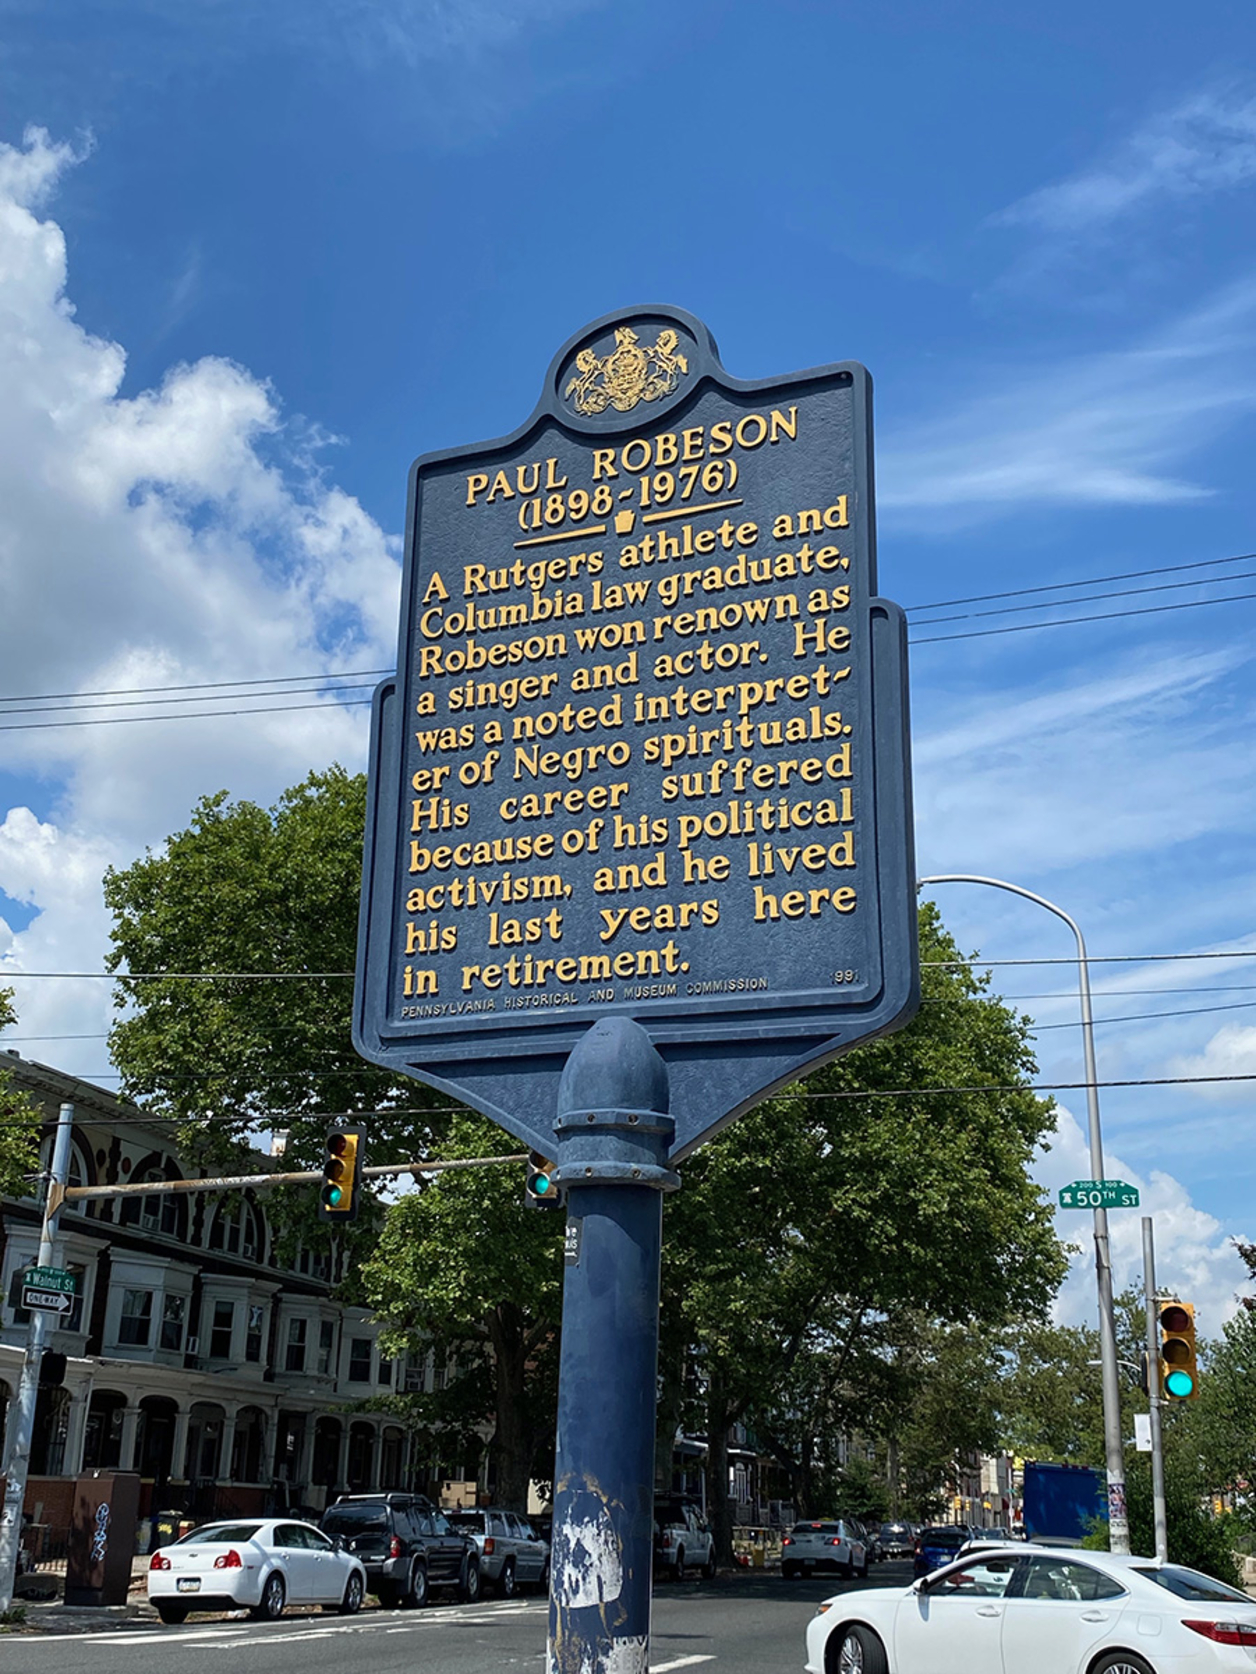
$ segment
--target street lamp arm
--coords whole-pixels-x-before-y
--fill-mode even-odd
[[[1059,906],[1043,896],[1010,882],[980,875],[964,874],[942,874],[917,879],[917,890],[932,884],[959,882],[983,884],[1013,893],[1038,904],[1064,921],[1072,930],[1077,940],[1079,956],[1083,961],[1088,957],[1082,931],[1074,919]]]

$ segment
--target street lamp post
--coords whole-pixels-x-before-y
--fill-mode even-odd
[[[1109,1238],[1106,1208],[1097,1207],[1092,1211],[1099,1311],[1102,1397],[1108,1496],[1110,1548],[1114,1553],[1130,1553],[1126,1492]],[[1032,901],[1064,920],[1076,937],[1088,1116],[1090,1163],[1093,1179],[1103,1180],[1104,1169],[1087,952],[1081,929],[1068,913],[1048,899],[1009,882],[979,875],[947,874],[918,879],[918,887],[957,882],[981,884],[997,888]]]

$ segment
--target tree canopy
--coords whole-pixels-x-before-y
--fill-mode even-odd
[[[38,1157],[40,1124],[37,1110],[27,1095],[13,1086],[12,1079],[0,1057],[0,1195],[21,1197],[30,1193],[29,1177],[39,1166]],[[0,1029],[11,1027],[17,1018],[12,1004],[13,992],[9,989],[0,989]]]

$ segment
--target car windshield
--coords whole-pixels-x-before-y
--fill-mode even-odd
[[[385,1507],[332,1507],[323,1518],[322,1526],[325,1531],[339,1533],[372,1530],[386,1530],[388,1526],[388,1515]]]
[[[1195,1602],[1242,1603],[1250,1607],[1254,1601],[1247,1595],[1199,1572],[1181,1566],[1167,1565],[1155,1568],[1137,1568],[1135,1572],[1182,1599]]]
[[[460,1512],[449,1513],[449,1521],[457,1527],[465,1528],[476,1533],[485,1533],[485,1517],[483,1513],[466,1511]]]
[[[256,1535],[260,1527],[259,1523],[236,1523],[238,1524],[210,1525],[192,1531],[182,1536],[173,1544],[227,1544],[249,1541]]]

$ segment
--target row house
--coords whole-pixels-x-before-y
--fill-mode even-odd
[[[181,1510],[196,1516],[323,1508],[338,1492],[431,1486],[433,1476],[462,1473],[418,1458],[402,1423],[363,1404],[394,1391],[430,1388],[438,1371],[429,1364],[399,1365],[382,1356],[370,1314],[335,1300],[335,1255],[303,1249],[282,1261],[268,1221],[264,1191],[215,1194],[205,1191],[68,1202],[61,1211],[54,1262],[77,1273],[79,1285],[72,1311],[48,1334],[47,1349],[65,1358],[63,1379],[39,1388],[27,1509],[55,1521],[56,1488],[87,1468],[136,1470],[143,1480],[141,1511]],[[69,1185],[95,1185],[186,1178],[171,1127],[94,1085],[8,1052],[0,1061],[11,1085],[31,1095],[44,1116],[43,1161],[47,1167],[58,1106],[68,1101],[74,1108]],[[20,1273],[38,1257],[41,1203],[34,1197],[0,1202],[0,1397],[7,1405],[20,1373],[29,1320],[20,1307]],[[275,1166],[259,1154],[256,1173]]]

